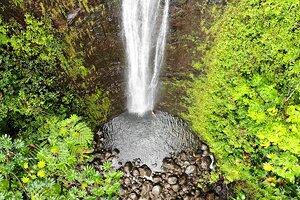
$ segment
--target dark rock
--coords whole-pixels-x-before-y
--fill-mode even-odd
[[[138,170],[139,170],[139,173],[141,177],[146,177],[144,176],[150,177],[152,173],[151,169],[147,166],[146,165],[142,165]]]
[[[133,191],[137,191],[139,188],[139,184],[137,183],[133,183],[131,187],[131,188]]]
[[[174,170],[176,166],[175,167],[175,163],[173,159],[169,158],[165,158],[163,161],[163,166],[162,164],[163,169],[168,170]]]
[[[190,164],[190,162],[186,161],[184,161],[182,165],[182,167],[188,167]]]
[[[186,174],[182,174],[179,178],[179,183],[180,185],[184,185],[186,183],[187,179],[187,175]]]
[[[196,198],[201,196],[202,193],[200,189],[196,189],[195,194],[195,196]]]
[[[213,185],[201,181],[202,190],[198,188],[199,178],[208,175],[210,172],[209,168],[212,161],[211,155],[203,156],[203,152],[200,150],[196,152],[202,152],[202,153],[182,152],[178,154],[173,154],[163,160],[163,167],[162,171],[157,172],[153,171],[139,159],[135,159],[131,162],[127,162],[118,169],[123,171],[124,175],[122,179],[122,186],[120,199],[126,199],[130,200],[134,199],[147,200],[155,199],[170,200],[184,199],[191,200],[213,200],[228,199],[228,190],[227,185],[224,184],[224,179],[220,177],[220,179]],[[102,163],[108,160],[113,161],[118,158],[116,153],[111,153],[111,151],[103,151],[96,157],[109,157],[100,161],[95,160],[93,161]],[[103,166],[96,163],[95,167]],[[103,170],[102,168],[98,170]]]
[[[129,173],[132,171],[133,166],[131,162],[126,162],[124,166],[124,172]]]
[[[112,155],[116,156],[117,155],[121,152],[117,149],[115,149],[112,151]]]
[[[214,193],[207,193],[205,199],[206,200],[215,200],[215,196]]]
[[[182,152],[178,155],[179,160],[186,161],[187,159],[187,155],[184,151]]]
[[[163,185],[165,190],[167,190],[171,188],[171,185],[168,183],[166,183]]]
[[[202,158],[201,163],[200,165],[202,169],[206,170],[209,169],[210,166],[212,161],[210,157],[211,156],[206,156]]]

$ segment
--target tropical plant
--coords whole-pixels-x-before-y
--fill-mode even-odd
[[[56,37],[49,21],[45,18],[38,20],[27,14],[25,20],[26,26],[24,27],[15,22],[8,24],[4,22],[0,19],[0,36],[1,40],[0,47],[0,120],[0,129],[11,134],[15,134],[20,131],[33,133],[33,131],[44,122],[44,116],[53,114],[65,116],[74,106],[78,105],[79,99],[74,91],[72,84],[78,77],[86,75],[87,71],[82,65],[81,59],[70,59],[65,56],[63,43]]]
[[[189,90],[190,98],[189,114],[185,117],[191,121],[192,126],[211,147],[217,158],[221,173],[225,174],[228,182],[244,180],[247,186],[240,189],[246,191],[248,197],[252,199],[294,199],[300,196],[299,180],[300,174],[299,160],[300,156],[300,137],[299,133],[300,123],[300,89],[299,85],[300,75],[300,46],[299,1],[283,0],[244,0],[240,1],[234,1],[227,6],[224,13],[207,32],[214,40],[210,43],[205,43],[202,49],[206,49],[204,58],[194,65],[206,74],[194,78],[193,88]]]
[[[93,139],[93,135],[86,123],[82,122],[80,117],[74,116],[64,120],[59,120],[56,118],[49,119],[46,124],[39,130],[39,134],[44,137],[38,143],[27,145],[19,139],[14,140],[7,135],[0,136],[0,196],[4,199],[21,199],[24,197],[32,199],[75,199],[79,198],[90,199],[97,199],[97,197],[103,197],[112,199],[118,195],[120,186],[119,180],[123,174],[113,170],[111,164],[106,162],[103,165],[103,171],[99,172],[87,162],[91,159],[89,153]]]

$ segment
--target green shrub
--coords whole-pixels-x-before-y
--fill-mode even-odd
[[[209,29],[209,33],[214,39],[202,60],[195,65],[205,71],[206,76],[196,77],[192,84],[193,88],[189,90],[190,100],[189,114],[185,117],[191,121],[193,129],[200,133],[202,138],[207,141],[217,158],[221,173],[225,174],[228,182],[239,180],[244,180],[251,189],[246,191],[249,198],[258,199],[292,199],[300,196],[299,180],[300,174],[299,158],[300,154],[300,61],[300,11],[300,2],[289,0],[241,0],[229,4],[221,18],[217,20],[214,26]]]
[[[39,135],[44,136],[39,143],[33,144],[28,147],[19,139],[12,140],[9,136],[3,134],[0,138],[0,199],[21,199],[25,197],[32,199],[76,199],[80,198],[89,199],[96,199],[100,197],[111,199],[119,194],[121,173],[111,170],[111,163],[104,163],[104,171],[100,173],[87,163],[90,157],[89,153],[93,139],[93,134],[86,124],[78,117],[74,115],[70,118],[61,121],[56,118],[51,118],[39,131]]]
[[[25,15],[25,28],[16,22],[4,23],[0,18],[0,111],[0,130],[4,130],[11,134],[17,134],[21,129],[24,133],[27,129],[30,133],[44,122],[43,116],[52,115],[54,114],[64,116],[70,114],[72,110],[76,111],[76,105],[79,105],[79,98],[75,91],[76,81],[77,79],[86,75],[88,71],[82,64],[82,60],[75,58],[70,58],[65,56],[65,52],[64,45],[55,34],[50,22],[45,18],[38,20],[29,15]]]
[[[82,98],[84,112],[93,126],[97,126],[101,125],[107,121],[111,110],[111,101],[108,97],[108,93],[103,93],[101,89],[96,89],[94,93],[86,95]]]

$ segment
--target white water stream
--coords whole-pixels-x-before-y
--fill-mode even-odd
[[[166,39],[168,24],[169,0],[122,0],[122,10],[123,30],[125,35],[125,39],[127,60],[127,108],[130,113],[135,113],[142,115],[146,112],[154,109],[159,82],[160,69],[162,67],[166,43]]]

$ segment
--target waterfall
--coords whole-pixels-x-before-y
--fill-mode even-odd
[[[123,0],[122,5],[123,30],[125,37],[127,64],[127,108],[130,113],[136,113],[142,116],[145,112],[154,110],[156,95],[158,89],[160,70],[162,66],[166,43],[166,39],[168,24],[169,0]]]

